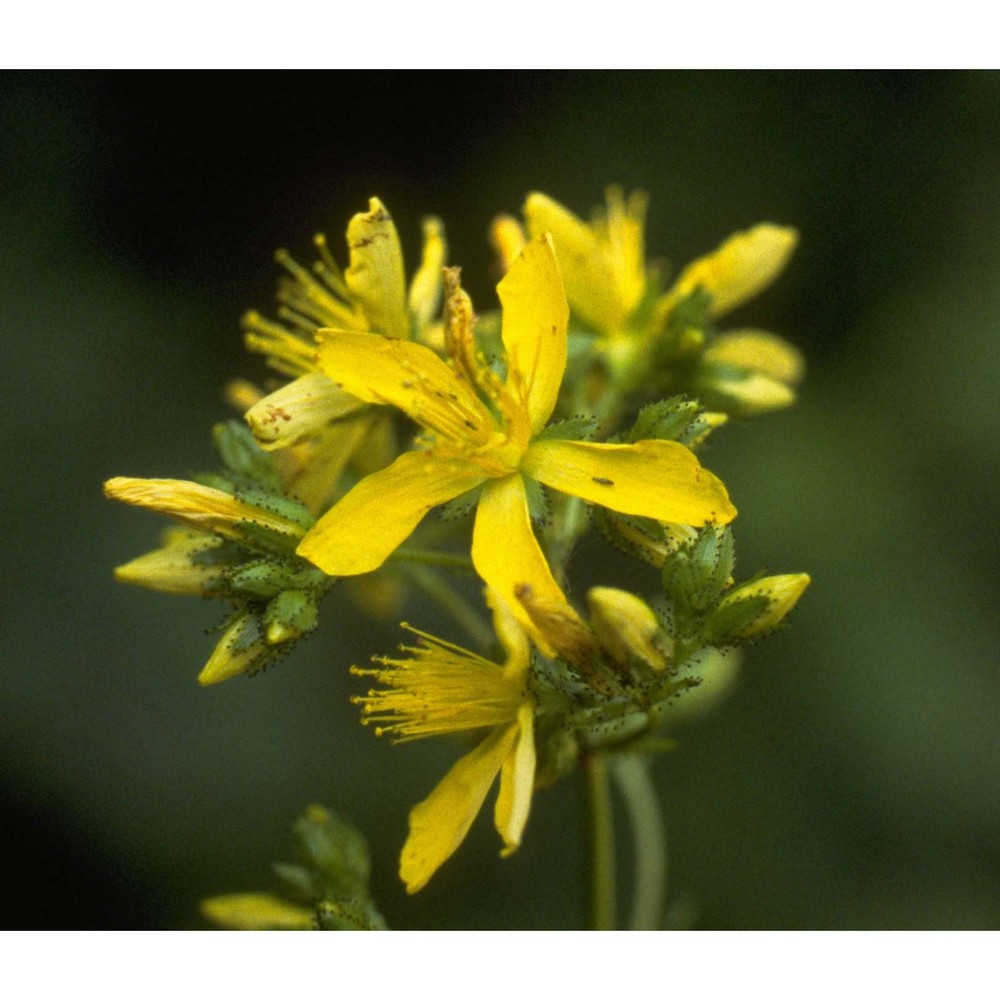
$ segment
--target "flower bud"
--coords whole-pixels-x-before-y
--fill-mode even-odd
[[[221,537],[240,542],[253,548],[291,554],[303,536],[311,518],[293,501],[282,498],[238,498],[224,491],[193,482],[168,479],[142,479],[115,477],[104,484],[105,496],[165,514],[192,528],[213,533]]]
[[[225,543],[217,537],[200,532],[178,528],[169,530],[164,534],[162,546],[114,569],[115,579],[120,582],[171,594],[204,597],[220,596],[226,593],[225,568],[219,556]]]
[[[655,670],[664,670],[668,660],[656,643],[662,644],[664,637],[659,620],[651,608],[640,598],[628,592],[614,588],[596,587],[589,590],[587,596],[592,627],[603,649],[621,666],[631,659],[638,659]]]
[[[212,923],[225,929],[236,930],[310,930],[315,928],[315,915],[312,909],[295,904],[268,893],[237,893],[208,898],[201,902],[200,907],[203,916]]]
[[[241,674],[253,673],[265,666],[272,654],[272,648],[267,643],[262,632],[260,615],[251,610],[247,610],[237,614],[229,623],[198,678],[199,684],[206,685],[218,683]]]
[[[776,628],[794,607],[811,580],[808,574],[799,573],[767,577],[740,585],[729,591],[708,618],[706,625],[706,640],[715,645],[733,645],[757,639]]]

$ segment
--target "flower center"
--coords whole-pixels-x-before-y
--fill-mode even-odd
[[[419,637],[417,646],[401,646],[401,651],[410,655],[408,659],[374,658],[377,667],[369,669],[350,668],[356,676],[372,676],[383,686],[351,700],[362,706],[364,724],[376,724],[376,735],[390,734],[396,742],[510,723],[516,716],[524,695],[521,679],[512,678],[501,666],[463,649],[405,625]]]

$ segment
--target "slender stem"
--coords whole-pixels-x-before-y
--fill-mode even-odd
[[[493,632],[479,613],[455,590],[450,586],[434,568],[415,562],[407,562],[399,567],[406,572],[407,576],[451,616],[482,649],[488,648],[494,640]]]
[[[635,754],[619,754],[613,760],[613,774],[617,785],[625,801],[632,829],[635,867],[632,908],[630,927],[634,930],[662,930],[663,911],[667,872],[667,850],[666,835],[658,797],[651,778],[648,758]]]
[[[565,495],[559,499],[563,502],[554,522],[554,537],[549,548],[550,564],[554,574],[565,582],[565,567],[573,546],[588,527],[588,519],[584,502],[576,497]]]
[[[401,546],[389,558],[389,562],[402,562],[472,572],[474,568],[470,558],[456,553],[439,552],[423,549]]]
[[[592,754],[583,763],[588,819],[586,829],[589,887],[589,928],[593,930],[615,930],[617,917],[613,816],[607,763],[604,755]]]

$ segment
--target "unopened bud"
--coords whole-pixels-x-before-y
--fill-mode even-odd
[[[313,630],[318,622],[318,611],[315,599],[310,592],[299,590],[287,590],[279,594],[268,603],[263,616],[266,642],[270,645],[276,645],[292,641]]]
[[[242,930],[311,930],[316,926],[313,909],[295,904],[268,893],[239,893],[213,897],[203,900],[200,905],[201,912],[207,920],[225,929]]]
[[[636,658],[657,671],[666,668],[667,658],[657,645],[664,638],[659,620],[650,607],[640,598],[628,592],[614,588],[598,587],[589,590],[587,596],[592,627],[602,647],[620,666]]]
[[[260,615],[248,610],[238,614],[225,629],[221,638],[198,678],[201,685],[211,685],[242,674],[253,673],[265,666],[272,655],[272,647],[268,645],[262,631]]]
[[[714,645],[730,645],[749,641],[760,637],[776,628],[794,607],[811,580],[807,574],[800,573],[767,577],[738,586],[728,593],[709,617],[706,628],[706,639]]]

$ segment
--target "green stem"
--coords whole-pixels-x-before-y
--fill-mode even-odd
[[[592,754],[585,759],[583,766],[585,781],[587,817],[586,835],[589,870],[588,924],[591,930],[614,930],[616,926],[616,909],[615,860],[613,817],[607,762],[601,754]]]
[[[401,546],[393,552],[387,561],[407,563],[473,572],[474,568],[469,557],[453,553],[439,552],[423,549]]]
[[[651,778],[648,758],[635,754],[619,754],[613,760],[613,774],[617,785],[625,801],[633,833],[633,854],[635,861],[633,900],[630,927],[634,930],[662,930],[664,898],[667,873],[667,854],[666,835],[658,797]]]
[[[409,562],[399,568],[459,624],[478,645],[482,649],[488,649],[494,640],[493,631],[486,623],[480,614],[451,587],[434,568],[417,562]]]
[[[553,539],[549,547],[549,558],[553,573],[565,583],[565,570],[572,548],[588,526],[588,519],[584,502],[577,497],[565,495],[561,498],[562,503],[554,524]]]

